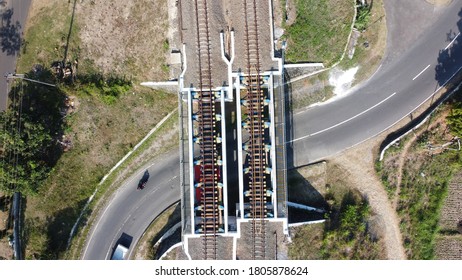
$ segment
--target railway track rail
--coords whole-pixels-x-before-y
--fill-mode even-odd
[[[196,187],[200,189],[196,204],[198,211],[195,216],[201,221],[196,223],[196,230],[202,234],[203,259],[217,259],[217,234],[221,231],[222,219],[221,206],[219,202],[222,198],[219,160],[220,146],[218,139],[216,104],[216,94],[213,90],[210,31],[209,24],[209,8],[210,2],[206,0],[194,0],[197,42],[198,76],[199,84],[195,92],[197,108],[195,119],[197,126],[196,142],[199,146],[200,155],[197,161],[200,168],[200,180]],[[267,182],[268,152],[266,148],[268,140],[265,124],[266,115],[265,110],[266,91],[262,88],[264,78],[261,74],[259,49],[257,0],[242,0],[244,7],[244,19],[245,23],[244,38],[245,51],[244,55],[246,65],[244,98],[247,108],[249,137],[246,163],[248,167],[248,194],[249,210],[248,215],[251,227],[252,259],[265,259],[267,254],[266,250],[267,210]]]
[[[265,172],[267,165],[267,155],[265,147],[266,143],[265,134],[264,101],[265,97],[262,87],[262,79],[261,75],[258,33],[257,1],[244,0],[246,52],[247,75],[246,82],[246,91],[245,96],[248,112],[248,129],[250,136],[247,153],[249,168],[250,215],[252,219],[251,224],[251,235],[253,248],[252,255],[252,259],[265,259],[266,255],[266,223],[267,211],[266,207],[267,201],[267,190],[266,185]]]
[[[219,200],[219,172],[217,162],[218,158],[216,128],[215,95],[213,91],[212,78],[211,53],[209,24],[208,5],[207,0],[195,0],[197,41],[199,80],[198,110],[197,114],[198,128],[198,137],[202,140],[199,142],[200,156],[200,171],[201,183],[199,188],[201,188],[200,195],[201,222],[200,225],[202,234],[203,254],[203,259],[217,259],[217,233],[220,221]]]

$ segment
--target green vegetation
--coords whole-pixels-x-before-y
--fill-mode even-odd
[[[371,14],[370,12],[371,10],[370,6],[366,4],[367,5],[362,5],[357,7],[357,13],[356,20],[354,26],[354,27],[360,31],[364,31],[367,27],[369,23],[369,21]]]
[[[325,203],[329,205],[329,212],[325,214],[326,222],[323,224],[316,224],[303,226],[295,229],[294,232],[293,242],[289,249],[289,255],[290,259],[380,259],[384,257],[380,247],[380,241],[372,232],[373,227],[370,222],[372,214],[366,199],[357,191],[356,191],[346,179],[345,172],[336,166],[328,164],[327,170],[328,176],[326,188],[329,189],[323,198]]]
[[[353,259],[357,260],[372,259],[382,259],[380,243],[371,236],[368,227],[369,220],[371,215],[369,207],[365,199],[355,192],[348,192],[344,198],[340,205],[335,205],[329,215],[326,224],[317,224],[304,226],[296,229],[292,244],[289,249],[289,255],[291,259]]]
[[[11,194],[18,191],[25,195],[35,195],[46,178],[62,152],[59,141],[65,126],[61,113],[64,108],[65,95],[60,89],[22,81],[14,83],[10,95],[10,105],[8,111],[0,113],[0,117],[5,129],[0,130],[0,144],[3,148],[0,154],[0,170],[2,181],[0,191]],[[32,79],[49,80],[49,72],[42,71],[34,73],[30,72],[28,77]]]
[[[323,62],[327,67],[339,61],[344,51],[351,28],[354,15],[354,1],[336,0],[295,0],[295,3],[297,12],[295,22],[286,27],[286,33],[285,37],[288,42],[288,47],[285,59],[289,62],[299,62],[303,61],[316,62]]]
[[[46,7],[41,9],[28,26],[21,51],[20,58],[17,63],[18,73],[28,72],[32,65],[38,64],[48,67],[53,62],[62,61],[67,48],[68,54],[67,59],[70,61],[80,58],[81,48],[80,50],[81,40],[77,35],[80,30],[77,17],[71,22],[72,9],[65,3],[57,5],[53,5],[53,7]],[[87,60],[82,60],[78,70],[86,71]],[[70,31],[69,40],[67,39]]]
[[[408,162],[405,166],[397,210],[401,218],[401,229],[403,233],[404,243],[409,258],[414,259],[432,259],[434,255],[434,243],[436,235],[438,231],[438,222],[440,214],[440,210],[447,191],[447,186],[449,181],[452,176],[454,164],[459,161],[458,154],[450,153],[447,153],[432,157],[427,156],[419,159],[420,164],[417,167],[415,162]]]
[[[462,103],[460,102],[456,102],[451,108],[449,116],[447,117],[447,121],[452,133],[455,135],[460,137],[462,134]]]
[[[339,66],[344,70],[359,66],[358,72],[356,73],[353,85],[358,84],[367,79],[374,73],[381,62],[385,52],[387,32],[383,0],[374,0],[373,3],[369,1],[369,5],[365,6],[359,6],[357,9],[357,17],[355,23],[355,28],[361,32],[357,34],[353,33],[351,39],[354,40],[359,34],[359,36],[356,40],[356,44],[354,48],[354,54],[352,58],[346,57],[343,59]],[[350,43],[350,48],[353,47]]]
[[[115,103],[119,97],[129,91],[132,87],[132,83],[124,78],[112,77],[105,79],[102,74],[96,73],[83,76],[79,76],[78,83],[72,88],[82,92],[82,94],[93,95],[99,95],[106,104],[110,105]]]
[[[380,258],[380,250],[378,242],[372,238],[368,230],[368,220],[370,217],[370,209],[367,202],[359,193],[353,192],[348,192],[343,199],[338,209],[334,209],[328,224],[326,226],[326,230],[324,234],[321,249],[321,255],[322,259],[354,259],[358,260],[371,259],[376,259]]]
[[[387,151],[384,161],[377,164],[378,173],[389,188],[389,193],[395,193],[398,189],[397,200],[397,211],[401,220],[400,226],[407,255],[409,259],[435,259],[435,245],[439,234],[444,234],[439,231],[439,221],[443,203],[447,195],[448,185],[454,174],[461,169],[462,161],[461,153],[449,145],[449,149],[429,149],[429,144],[435,147],[448,143],[453,137],[451,133],[459,133],[459,125],[461,116],[458,111],[459,102],[456,102],[451,110],[447,106],[443,106],[441,110],[432,116],[432,121],[413,133],[419,137],[413,141],[409,150],[396,149]],[[402,170],[398,170],[396,163],[402,152],[406,152],[404,165]],[[396,177],[400,171],[402,175],[401,184],[397,186]],[[403,143],[409,141],[409,137],[402,140]],[[450,134],[447,124],[451,130]]]
[[[164,39],[163,46],[162,44],[163,49],[165,52],[169,51],[170,47],[169,41],[166,39],[165,41]]]

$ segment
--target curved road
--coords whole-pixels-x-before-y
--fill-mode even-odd
[[[456,36],[462,28],[462,1],[453,1],[451,5],[440,15],[438,20],[419,37],[412,46],[399,57],[383,67],[372,78],[349,95],[337,101],[310,108],[293,116],[292,140],[294,153],[294,166],[305,165],[331,156],[374,136],[385,130],[409,114],[426,100],[432,96],[434,92],[448,81],[459,69],[462,64],[462,36]]]
[[[110,203],[102,210],[102,214],[98,216],[95,223],[92,228],[83,252],[83,259],[88,259],[99,260],[110,259],[113,251],[119,240],[122,236],[124,243],[130,243],[129,252],[131,253],[134,246],[145,230],[154,219],[156,217],[172,204],[179,200],[180,195],[179,184],[180,186],[179,173],[179,157],[178,153],[171,153],[161,160],[157,160],[140,171],[125,182],[122,185],[111,198]],[[150,173],[146,186],[143,190],[137,190],[138,182],[143,176],[146,170]]]
[[[405,117],[423,102],[431,97],[437,89],[443,85],[459,70],[462,59],[461,38],[458,34],[462,28],[461,16],[462,0],[452,2],[407,50],[387,63],[369,80],[344,98],[297,113],[293,117],[291,136],[294,154],[293,162],[295,166],[305,165],[331,156],[374,136],[385,130],[401,119]],[[178,154],[175,153],[149,167],[151,177],[145,190],[136,192],[136,185],[145,170],[123,185],[97,222],[91,233],[83,255],[83,259],[108,259],[119,237],[124,233],[134,238],[131,244],[135,244],[150,221],[169,205],[179,200],[179,165]]]

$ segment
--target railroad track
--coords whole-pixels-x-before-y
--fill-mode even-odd
[[[208,14],[208,6],[206,0],[195,0],[197,41],[198,58],[199,90],[197,119],[198,123],[198,133],[201,140],[199,143],[201,168],[200,167],[201,187],[201,199],[200,203],[201,215],[201,225],[203,252],[203,259],[217,259],[217,240],[216,236],[221,219],[219,209],[219,171],[217,163],[217,149],[216,126],[215,95],[213,91],[212,78],[210,36]]]
[[[267,202],[265,173],[267,165],[267,154],[265,148],[266,143],[265,139],[264,98],[264,92],[261,87],[262,83],[262,78],[260,74],[260,59],[259,48],[257,7],[256,0],[244,0],[246,53],[247,74],[246,83],[246,93],[245,95],[248,112],[248,129],[250,136],[248,144],[249,181],[250,203],[252,246],[253,244],[252,259],[265,259],[266,255],[266,223],[265,219],[267,214],[266,203]]]

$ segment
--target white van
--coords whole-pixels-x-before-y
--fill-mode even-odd
[[[118,244],[112,256],[111,260],[124,260],[127,254],[128,250],[128,248],[120,244]]]

